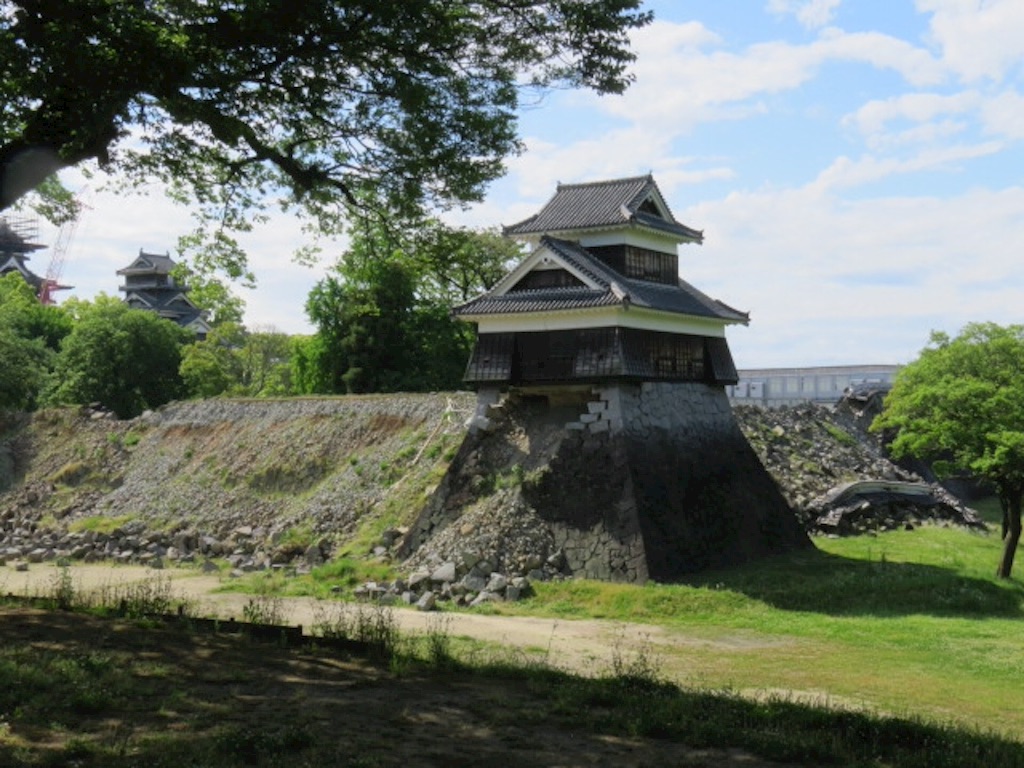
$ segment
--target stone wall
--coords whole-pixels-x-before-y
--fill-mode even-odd
[[[518,392],[500,402],[490,392],[482,397],[466,441],[431,501],[406,536],[401,555],[422,566],[460,558],[460,549],[473,548],[500,565],[510,545],[492,534],[509,515],[529,521],[534,534],[530,559],[557,564],[563,574],[618,581],[671,580],[689,572],[727,566],[810,544],[787,503],[739,430],[723,390],[698,383],[650,383],[639,385],[618,385],[577,392]],[[505,482],[496,496],[492,480],[480,479],[483,470]],[[491,539],[483,545],[474,531],[491,530]]]
[[[689,572],[729,566],[808,545],[809,541],[771,476],[766,471],[739,428],[723,389],[696,383],[646,383],[638,387],[620,389],[622,432],[633,481],[633,493],[641,524],[650,577],[667,581]]]

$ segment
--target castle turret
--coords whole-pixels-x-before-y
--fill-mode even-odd
[[[523,387],[618,381],[695,381],[724,386],[736,382],[737,375],[724,333],[729,324],[747,324],[750,316],[708,296],[679,277],[678,244],[702,242],[702,233],[675,220],[651,175],[589,184],[560,185],[554,197],[534,217],[505,228],[505,234],[531,243],[533,252],[487,293],[455,309],[456,316],[477,324],[478,337],[466,374],[466,382],[477,387]]]
[[[173,271],[176,264],[168,255],[150,254],[140,249],[138,257],[128,266],[116,272],[125,280],[118,290],[125,294],[124,301],[133,308],[148,310],[191,330],[201,338],[205,337],[210,328],[205,318],[205,311],[196,306],[188,297],[189,287],[176,281]]]
[[[723,567],[810,544],[788,504],[739,429],[724,388],[739,378],[724,334],[727,326],[748,323],[750,316],[710,297],[679,277],[678,245],[701,243],[703,234],[677,221],[650,175],[595,183],[562,185],[537,215],[505,228],[505,234],[528,241],[533,251],[488,292],[454,310],[458,317],[476,324],[478,335],[465,378],[479,393],[470,433],[444,479],[403,544],[408,554],[450,527],[500,537],[480,510],[499,503],[531,537],[567,575],[626,581],[671,580],[690,572]],[[521,477],[499,500],[480,499],[483,477]],[[487,545],[500,560],[501,542]]]

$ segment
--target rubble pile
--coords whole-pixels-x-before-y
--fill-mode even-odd
[[[496,570],[493,562],[482,558],[476,553],[468,553],[457,561],[446,561],[431,569],[417,568],[406,577],[390,582],[367,582],[356,589],[354,595],[357,599],[388,604],[405,604],[426,611],[434,610],[441,601],[459,607],[474,607],[488,602],[515,601],[531,594],[531,580],[548,580],[558,572],[550,563],[536,562],[528,575],[508,575]]]
[[[282,531],[269,532],[261,528],[244,525],[222,535],[211,535],[188,527],[175,531],[152,530],[143,520],[131,520],[107,530],[71,530],[43,525],[27,516],[18,516],[13,509],[0,513],[0,564],[21,564],[73,560],[88,562],[107,561],[124,564],[136,564],[159,569],[167,565],[198,563],[215,559],[225,562],[234,573],[238,574],[261,570],[286,568],[293,572],[306,572],[329,559],[334,547],[327,537],[298,547],[286,541]],[[25,494],[29,499],[37,495],[30,489]]]
[[[807,404],[771,409],[748,406],[736,407],[735,412],[742,430],[809,533],[832,535],[855,535],[874,531],[913,527],[926,523],[984,528],[984,524],[977,514],[939,484],[926,482],[916,473],[886,459],[880,438],[866,430],[871,420],[864,411],[845,401],[836,408]]]

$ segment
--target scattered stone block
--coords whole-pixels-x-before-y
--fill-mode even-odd
[[[437,601],[435,593],[428,591],[420,597],[416,604],[418,610],[426,612],[435,610]]]
[[[457,576],[455,563],[449,561],[436,568],[431,574],[430,579],[432,582],[443,583],[450,583],[455,581]]]

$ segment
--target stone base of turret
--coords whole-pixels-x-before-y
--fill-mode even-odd
[[[539,554],[559,562],[565,575],[627,582],[669,581],[697,571],[727,567],[810,545],[792,510],[738,428],[724,389],[700,383],[661,382],[567,389],[519,389],[506,394],[482,393],[470,432],[445,477],[407,535],[403,554],[410,555],[437,534],[491,503],[483,497],[500,491],[503,495],[493,514],[521,515],[550,550]],[[497,543],[491,556],[498,560],[516,546]],[[505,478],[498,489],[493,478]]]

